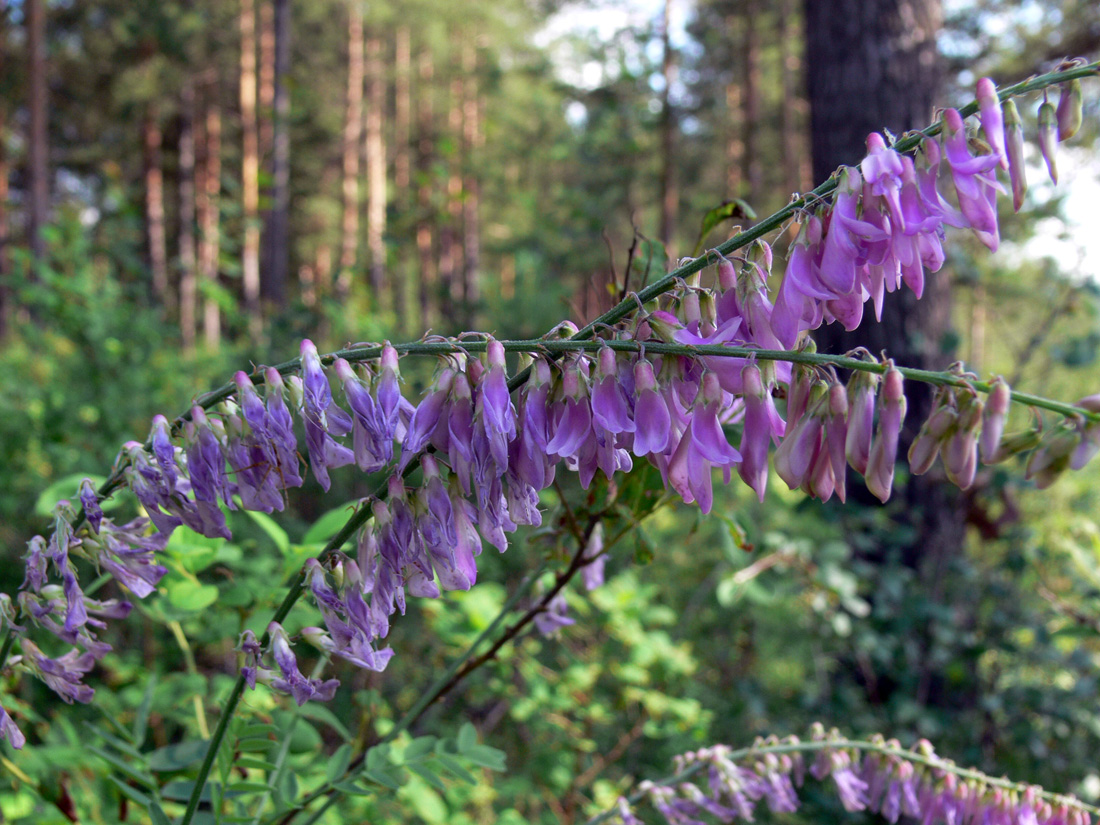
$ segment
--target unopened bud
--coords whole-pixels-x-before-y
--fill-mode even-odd
[[[1058,139],[1061,142],[1073,137],[1081,127],[1083,119],[1083,97],[1080,79],[1074,78],[1061,86],[1061,92],[1056,112]]]
[[[1011,457],[1034,449],[1040,443],[1041,435],[1037,430],[1028,430],[1004,436],[1001,440],[995,452],[986,463],[998,463],[1006,460]]]
[[[1071,455],[1078,446],[1080,437],[1075,430],[1062,426],[1048,435],[1028,459],[1025,476],[1035,481],[1037,488],[1042,489],[1049,487],[1060,474],[1069,467]]]
[[[1005,380],[998,376],[994,381],[983,414],[982,428],[979,445],[981,458],[984,463],[991,463],[1000,443],[1003,433],[1011,398],[1011,392]]]
[[[1038,111],[1038,142],[1051,179],[1055,183],[1057,183],[1056,152],[1057,136],[1057,118],[1055,108],[1049,101],[1044,100]]]
[[[1003,116],[1008,169],[1013,195],[1013,202],[1015,211],[1019,211],[1023,202],[1027,187],[1023,147],[1024,140],[1022,123],[1015,102],[1010,99],[1003,103]]]

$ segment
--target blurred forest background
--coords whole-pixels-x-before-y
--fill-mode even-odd
[[[615,283],[634,289],[695,248],[705,213],[735,197],[763,217],[842,162],[858,162],[863,147],[820,149],[823,87],[852,45],[834,23],[900,20],[915,8],[935,59],[933,76],[893,78],[889,94],[954,105],[970,100],[977,76],[1010,83],[1074,57],[1100,53],[1100,6],[1088,0],[866,2],[855,16],[840,1],[672,0],[627,6],[541,0],[362,2],[355,0],[8,0],[0,3],[0,519],[3,591],[18,589],[22,548],[81,476],[104,477],[124,440],[144,437],[153,413],[172,414],[246,364],[285,361],[308,336],[324,351],[349,342],[484,329],[499,337],[537,337],[566,317],[580,323],[611,303]],[[509,753],[507,776],[439,792],[416,778],[391,800],[366,801],[383,820],[404,803],[424,822],[573,821],[638,778],[665,774],[671,754],[712,742],[748,743],[757,734],[803,732],[814,719],[857,733],[929,738],[956,761],[1100,800],[1100,489],[1091,470],[1037,494],[1014,467],[991,468],[964,495],[908,484],[889,506],[823,506],[773,484],[763,506],[739,485],[722,491],[711,517],[665,507],[616,550],[605,589],[570,597],[578,622],[557,641],[524,638],[431,717],[441,727],[469,717],[485,740]],[[963,359],[978,374],[1001,373],[1016,387],[1069,400],[1100,389],[1100,295],[1095,236],[1076,239],[1061,194],[1075,186],[1096,193],[1099,89],[1086,83],[1086,129],[1059,161],[1070,185],[1059,192],[1037,182],[1022,213],[1002,215],[1004,250],[991,258],[955,236],[932,302],[938,319],[880,344],[907,366]],[[142,702],[144,673],[159,673],[149,741],[164,746],[202,729],[188,697],[217,696],[231,676],[234,611],[278,600],[280,575],[312,547],[309,525],[371,487],[344,474],[326,499],[312,486],[293,499],[280,539],[246,520],[234,524],[235,543],[172,573],[213,588],[214,601],[155,601],[95,676],[99,705],[123,718]],[[474,591],[414,608],[391,640],[399,655],[384,675],[354,677],[352,703],[332,708],[350,736],[383,729],[487,622],[540,546],[492,560]],[[18,755],[20,769],[40,783],[38,794],[0,792],[4,817],[47,823],[64,812],[41,799],[82,798],[81,821],[111,821],[117,810],[97,759],[82,750],[78,719],[97,719],[98,709],[34,714],[40,686],[23,683],[18,694],[43,746]],[[898,130],[930,122],[932,107],[921,103],[916,122],[893,126],[887,103],[852,93],[825,103]],[[334,722],[319,713],[292,753],[303,762],[332,741]],[[1072,254],[1043,258],[1034,239],[1061,235]],[[235,581],[223,571],[279,552]]]

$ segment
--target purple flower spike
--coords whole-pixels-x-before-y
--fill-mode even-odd
[[[636,398],[635,407],[635,433],[633,451],[636,456],[643,457],[649,454],[660,454],[665,452],[669,445],[671,421],[668,408],[662,396],[657,390],[657,384],[652,365],[642,358],[635,364],[634,373]]]
[[[906,409],[902,375],[891,363],[883,379],[882,399],[879,425],[872,444],[865,477],[868,489],[883,502],[887,501],[891,493],[900,431]]]

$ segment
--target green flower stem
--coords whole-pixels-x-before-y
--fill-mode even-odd
[[[842,738],[824,740],[780,743],[748,747],[732,751],[724,757],[733,763],[761,756],[849,749],[895,757],[982,784],[1020,794],[1031,788],[1036,788],[1036,796],[1054,805],[1065,805],[1085,811],[1094,816],[1100,815],[1100,808],[1085,803],[1075,798],[1039,789],[1035,786],[990,776],[974,769],[960,768],[951,761],[927,756],[918,752],[879,742]],[[697,774],[709,764],[706,760],[699,760],[680,771],[653,783],[659,786],[672,786]],[[617,815],[613,808],[589,819],[585,825],[596,825]],[[642,800],[646,793],[637,791],[626,799],[632,805]]]

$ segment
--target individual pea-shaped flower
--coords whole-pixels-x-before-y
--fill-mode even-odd
[[[873,433],[875,400],[880,378],[878,374],[861,371],[854,371],[847,386],[849,416],[845,445],[845,450],[848,463],[858,473],[865,475],[870,455]]]
[[[739,472],[740,476],[757,494],[760,501],[764,500],[768,474],[768,458],[769,442],[778,443],[785,431],[785,425],[777,411],[771,394],[765,385],[762,370],[753,362],[742,369],[745,413],[743,420],[743,431],[739,451],[742,457]]]
[[[939,396],[939,400],[929,417],[922,425],[918,434],[911,444],[908,456],[910,472],[916,475],[922,475],[930,470],[939,454],[942,442],[955,427],[959,415],[954,403],[954,396],[949,393],[944,393]]]
[[[988,78],[981,78],[977,84],[976,96],[979,106],[981,127],[986,139],[1003,168],[1008,169],[1008,162],[1005,143],[1005,132],[1002,109],[998,96],[995,84]]]
[[[272,688],[291,694],[299,706],[312,699],[327,701],[332,699],[339,684],[338,680],[309,679],[302,675],[298,668],[296,658],[290,646],[289,638],[280,624],[273,622],[268,625],[268,634],[270,638],[270,649],[283,677],[272,677],[270,683]]]
[[[593,419],[606,432],[613,434],[636,431],[629,402],[619,379],[618,360],[615,351],[604,345],[597,355],[597,377],[591,390],[591,404]]]
[[[29,639],[23,638],[20,643],[23,654],[23,664],[67,703],[77,702],[84,703],[90,702],[94,695],[94,689],[82,683],[83,676],[95,665],[95,658],[91,652],[80,653],[75,647],[61,657],[49,658]]]
[[[1051,485],[1063,471],[1069,468],[1072,456],[1079,447],[1081,436],[1076,427],[1066,421],[1063,424],[1052,430],[1043,438],[1038,447],[1030,455],[1026,466],[1025,477],[1034,481],[1039,489],[1045,489]]]
[[[568,616],[568,605],[564,593],[559,592],[545,605],[544,609],[535,616],[533,621],[539,633],[545,636],[552,636],[561,628],[575,623],[574,619]]]
[[[872,444],[865,477],[868,489],[884,503],[889,497],[891,492],[901,427],[906,411],[906,403],[902,374],[888,361],[888,368],[884,376],[880,403],[879,424]]]
[[[643,357],[634,365],[635,394],[634,415],[635,429],[633,453],[640,458],[650,454],[660,454],[665,452],[669,445],[671,421],[668,408],[662,395],[658,390],[656,379],[652,365]]]
[[[351,417],[333,402],[329,380],[322,367],[316,346],[306,338],[301,345],[302,380],[303,400],[302,413],[311,468],[315,477],[324,490],[328,490],[331,484],[327,469],[341,467],[355,462],[354,452],[334,439],[350,432],[353,427]]]
[[[84,511],[85,518],[93,531],[98,533],[103,514],[92,480],[85,477],[81,482],[79,490],[79,499]]]
[[[945,441],[942,452],[945,469],[949,479],[962,489],[968,489],[973,482],[978,460],[978,434],[981,424],[984,405],[980,397],[973,391],[958,392],[958,416],[953,429]]]
[[[7,713],[4,708],[0,705],[0,740],[5,739],[16,749],[22,749],[25,744],[25,737],[13,720]]]

